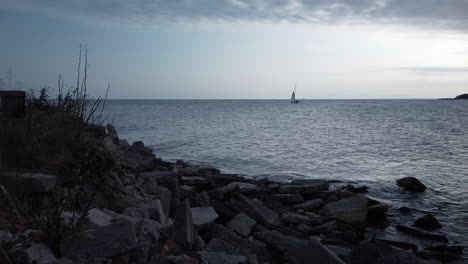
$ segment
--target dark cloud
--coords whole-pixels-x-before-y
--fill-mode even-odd
[[[321,22],[325,23],[336,22],[344,22],[354,20],[364,20],[382,23],[402,23],[413,24],[436,28],[444,28],[468,31],[468,0],[326,0],[0,0],[1,6],[44,11],[50,13],[75,16],[96,20],[111,22],[126,22],[131,21],[144,24],[156,24],[164,22],[187,22],[211,20],[232,21],[258,21]]]

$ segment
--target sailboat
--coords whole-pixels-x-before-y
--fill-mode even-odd
[[[292,93],[291,99],[291,103],[295,103],[296,104],[300,102],[298,99],[297,101],[295,97],[296,91],[296,86],[295,84],[295,88],[293,92]]]

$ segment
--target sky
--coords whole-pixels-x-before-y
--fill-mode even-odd
[[[118,99],[288,99],[296,84],[298,98],[314,99],[399,98],[445,98],[468,92],[468,0],[249,0],[4,0],[0,0],[0,77],[5,81],[11,68],[11,89],[25,89],[49,86],[52,91],[56,90],[58,75],[62,75],[66,87],[72,89],[75,84],[80,45],[86,45],[88,52],[88,92],[95,97],[103,96],[110,83],[109,98]]]

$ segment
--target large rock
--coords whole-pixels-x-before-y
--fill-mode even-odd
[[[263,204],[260,200],[248,198],[242,195],[238,195],[240,197],[231,199],[231,202],[241,207],[244,213],[255,219],[262,224],[267,226],[270,225],[281,225],[281,220],[279,215],[275,211],[268,207]]]
[[[323,206],[324,202],[322,199],[315,199],[307,201],[301,203],[294,206],[295,209],[308,210],[314,210],[319,208]]]
[[[398,185],[412,191],[418,192],[422,192],[426,190],[426,186],[417,179],[418,178],[412,177],[403,177],[405,178],[398,179],[397,182]]]
[[[84,230],[98,229],[98,228],[111,224],[113,217],[96,208],[92,208],[94,209],[89,210],[87,216],[87,221],[84,227]]]
[[[251,232],[253,227],[255,226],[256,222],[255,220],[242,213],[240,213],[237,215],[230,221],[226,224],[228,227],[237,233],[244,237],[247,237]]]
[[[188,201],[184,201],[177,207],[176,214],[174,220],[174,239],[177,244],[187,248],[191,249],[194,242],[194,228],[193,223],[192,212]]]
[[[330,264],[344,264],[344,262],[330,250],[318,242],[311,240],[303,240],[288,236],[285,236],[278,232],[274,231],[270,232],[264,232],[254,233],[255,238],[267,244],[281,253],[283,259],[282,263],[301,264],[317,263]]]
[[[295,224],[309,224],[310,222],[310,218],[304,215],[301,215],[293,213],[283,213],[281,217],[281,219],[285,222]]]
[[[56,185],[57,180],[55,175],[50,175],[35,173],[22,173],[9,172],[5,173],[0,173],[0,183],[4,185],[7,189],[11,189],[17,191],[23,191],[27,193],[43,193],[48,192],[53,189]]]
[[[289,194],[307,194],[314,193],[319,191],[326,190],[330,187],[327,181],[321,180],[316,180],[318,181],[311,182],[307,184],[290,184],[280,185],[278,188],[278,193]]]
[[[146,181],[152,179],[156,179],[158,186],[166,188],[170,191],[171,195],[171,210],[169,216],[173,217],[176,209],[179,203],[180,198],[179,187],[179,179],[177,174],[173,172],[165,172],[154,171],[150,172],[140,173],[140,177]]]
[[[353,197],[348,198],[331,203],[327,204],[322,210],[322,212],[329,215],[337,218],[345,222],[353,224],[362,224],[366,221],[367,213],[367,205],[368,201],[366,197],[358,195]]]
[[[137,218],[150,218],[159,222],[163,224],[163,226],[166,222],[166,216],[164,212],[163,208],[159,199],[155,199],[151,204],[147,203],[143,203],[137,204],[136,203],[134,207],[130,207],[126,209],[122,212],[122,214]]]
[[[347,264],[360,264],[364,263],[369,264],[425,264],[440,263],[437,261],[431,261],[422,259],[412,253],[394,248],[387,244],[383,242],[375,240],[367,240],[362,242],[352,250],[347,259]]]
[[[245,256],[233,255],[228,255],[224,253],[220,252],[215,252],[199,251],[197,252],[201,259],[202,260],[202,264],[221,264],[219,263],[226,264],[239,264],[248,263],[246,258]]]
[[[191,211],[193,220],[193,224],[196,228],[198,231],[209,228],[216,220],[219,216],[213,207],[193,207],[195,208],[191,208]]]
[[[219,224],[214,224],[210,229],[206,230],[205,235],[210,242],[207,245],[207,250],[214,252],[222,252],[226,254],[233,255],[241,255],[246,256],[250,263],[272,263],[270,257],[270,253],[266,247],[266,245],[261,242],[255,240],[243,239],[231,230],[223,225]]]
[[[312,228],[309,230],[309,234],[323,234],[328,233],[337,229],[338,228],[337,224],[335,220],[333,220]]]
[[[61,253],[64,258],[72,259],[83,259],[108,258],[124,254],[134,249],[138,248],[139,245],[132,222],[124,220],[98,229],[95,231],[91,230],[67,237],[61,242],[60,247]]]
[[[415,226],[422,228],[428,229],[430,230],[435,229],[442,228],[442,226],[436,218],[431,214],[424,215],[426,216],[421,217],[415,221]]]
[[[39,264],[43,263],[47,263],[56,259],[56,257],[48,246],[42,243],[36,243],[38,244],[34,244],[26,250],[26,253],[28,257],[32,263],[39,263]]]

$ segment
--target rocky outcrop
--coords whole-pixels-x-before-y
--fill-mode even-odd
[[[426,190],[428,188],[416,178],[414,177],[406,177],[397,180],[397,184],[402,187],[411,191],[418,192],[422,192]]]
[[[442,226],[436,218],[431,214],[427,214],[427,215],[421,217],[416,220],[414,224],[417,228],[418,227],[431,230],[436,229],[442,228]]]
[[[367,216],[367,207],[368,201],[366,197],[358,195],[353,197],[348,198],[331,203],[327,204],[323,209],[322,212],[326,214],[337,218],[345,222],[355,224],[364,224],[366,220]]]
[[[104,144],[113,155],[114,163],[112,170],[99,175],[98,185],[84,187],[81,191],[94,198],[89,209],[83,206],[88,201],[81,201],[79,210],[68,207],[56,218],[62,226],[72,226],[58,247],[45,245],[50,241],[49,231],[34,230],[16,231],[23,225],[6,223],[0,213],[0,234],[0,261],[10,264],[41,262],[46,259],[48,264],[112,263],[137,264],[170,263],[340,263],[393,263],[391,259],[406,263],[429,263],[419,257],[444,260],[457,259],[463,251],[456,245],[446,244],[448,240],[442,235],[408,226],[397,226],[397,230],[408,233],[418,238],[439,241],[445,243],[421,249],[410,242],[378,239],[357,244],[366,237],[366,224],[374,224],[375,219],[384,219],[379,224],[384,223],[388,205],[359,194],[367,190],[366,186],[356,187],[349,185],[342,188],[320,179],[297,179],[287,183],[274,182],[267,179],[254,180],[231,174],[222,174],[218,169],[193,167],[182,161],[171,163],[156,159],[152,151],[141,142],[136,142],[131,145],[119,138],[113,128],[108,126]],[[33,197],[44,197],[66,187],[60,183],[48,184],[50,179],[41,182],[41,177],[35,177],[39,181]],[[432,218],[426,216],[414,222],[416,226],[429,229],[436,226]],[[414,250],[417,255],[396,249]],[[81,190],[73,185],[67,191]],[[56,260],[54,253],[62,258]]]

